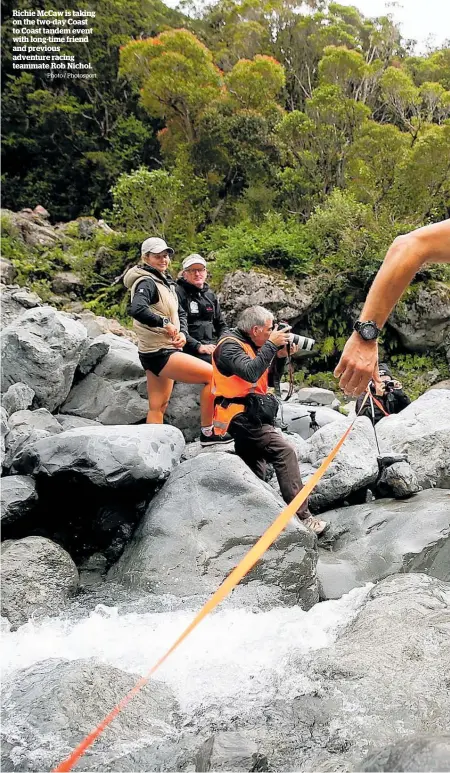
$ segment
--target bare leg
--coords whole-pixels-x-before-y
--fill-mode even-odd
[[[167,407],[170,398],[174,383],[172,379],[159,375],[158,377],[149,371],[146,371],[149,408],[146,421],[147,424],[162,424],[165,411]]]
[[[200,396],[201,422],[201,427],[206,427],[212,425],[213,421],[213,408],[214,400],[211,390],[212,369],[211,365],[197,358],[180,352],[171,356],[160,374],[159,378],[163,377],[169,379],[186,383],[205,384]]]

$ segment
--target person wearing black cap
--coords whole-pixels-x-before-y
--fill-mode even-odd
[[[227,327],[218,299],[207,283],[207,268],[205,259],[200,254],[191,254],[182,263],[182,275],[177,282],[177,291],[181,307],[186,311],[188,328],[187,341],[183,351],[209,363],[212,363],[212,355],[215,349],[215,343],[225,331]]]
[[[138,337],[138,352],[141,363],[146,372],[149,404],[147,423],[162,424],[175,380],[186,383],[203,384],[200,400],[201,422],[200,442],[202,446],[232,443],[231,436],[219,437],[213,430],[213,396],[211,392],[212,366],[183,352],[188,332],[186,315],[179,303],[175,282],[167,271],[173,251],[162,238],[150,237],[143,242],[141,248],[141,263],[126,271],[123,281],[131,293],[130,313],[133,318],[133,327]]]
[[[402,384],[397,380],[393,379],[390,371],[386,364],[380,362],[379,367],[379,372],[381,384],[381,389],[376,390],[374,382],[370,382],[370,395],[360,415],[369,417],[374,425],[378,423],[381,419],[392,414],[397,414],[403,410],[411,402],[409,398],[403,391]],[[358,397],[355,410],[358,414],[365,396],[365,393]]]

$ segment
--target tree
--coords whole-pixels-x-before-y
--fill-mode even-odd
[[[195,140],[198,117],[209,104],[220,96],[222,81],[220,70],[213,64],[211,52],[190,32],[184,29],[166,31],[154,38],[132,41],[121,48],[120,73],[140,86],[142,104],[151,116],[162,118],[171,124],[172,129],[178,132],[185,142],[191,143]]]
[[[345,174],[347,188],[354,194],[358,201],[372,205],[377,214],[381,205],[392,201],[391,191],[396,179],[398,167],[409,151],[410,143],[408,136],[393,125],[387,124],[379,124],[372,120],[367,120],[361,126],[350,148]]]
[[[171,222],[180,206],[183,186],[182,182],[166,171],[158,170],[150,171],[142,167],[130,174],[122,174],[112,190],[114,225],[130,230],[147,231],[164,238]]]
[[[241,60],[237,62],[231,71],[225,78],[230,102],[240,108],[251,109],[263,114],[277,106],[277,99],[285,84],[285,77],[284,70],[281,64],[271,57],[258,55],[252,60]]]

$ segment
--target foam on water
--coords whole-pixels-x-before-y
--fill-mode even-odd
[[[355,589],[338,601],[329,601],[316,605],[307,613],[297,607],[279,608],[264,612],[254,612],[244,609],[226,609],[217,611],[204,620],[166,661],[155,676],[172,687],[183,712],[204,711],[225,717],[254,715],[273,696],[289,698],[310,692],[315,689],[300,661],[312,651],[332,644],[338,633],[356,614],[372,585]],[[77,621],[54,618],[29,622],[14,632],[7,631],[2,634],[2,670],[4,678],[35,663],[49,658],[76,659],[93,657],[133,674],[145,674],[153,664],[171,645],[193,618],[192,612],[181,611],[119,614],[117,608],[98,605],[90,615]]]

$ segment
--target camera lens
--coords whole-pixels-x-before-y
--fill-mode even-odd
[[[299,347],[300,350],[311,351],[315,343],[315,339],[310,338],[305,336],[301,336],[296,334],[291,334],[290,339],[291,343]]]

